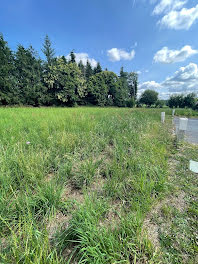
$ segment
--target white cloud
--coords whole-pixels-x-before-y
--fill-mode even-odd
[[[169,47],[164,47],[160,50],[154,55],[154,62],[158,62],[168,64],[172,63],[185,61],[189,57],[198,53],[198,50],[194,50],[188,45],[185,46],[179,50],[171,50],[167,48]]]
[[[154,81],[148,81],[141,84],[140,83],[139,90],[139,95],[144,91],[147,89],[151,89],[157,91],[159,94],[160,98],[168,98],[170,95],[175,94],[182,93],[186,94],[189,93],[194,92],[198,94],[198,68],[197,64],[193,63],[191,63],[187,65],[187,66],[179,68],[179,70],[175,72],[173,76],[169,77],[166,78],[163,82],[159,83],[158,83]]]
[[[113,62],[123,60],[131,60],[133,59],[135,55],[135,51],[133,50],[130,52],[126,52],[126,51],[122,49],[113,48],[109,50],[107,50],[107,54],[110,60],[111,61]]]
[[[139,85],[139,89],[141,93],[146,90],[149,89],[154,90],[158,92],[159,92],[162,87],[161,88],[161,84],[154,81],[149,81],[145,82]]]
[[[139,70],[135,72],[140,75],[141,74],[148,73],[150,71],[146,69],[147,70],[141,69],[143,70]]]
[[[188,30],[198,19],[198,4],[195,6],[191,8],[185,8],[184,5],[189,1],[187,0],[160,0],[159,2],[151,0],[150,2],[153,4],[157,4],[156,5],[153,11],[153,15],[159,15],[163,14],[163,16],[158,22],[159,25],[172,29],[179,30],[183,29]]]
[[[172,29],[179,30],[183,29],[188,30],[198,19],[198,4],[194,7],[189,9],[185,8],[181,8],[183,9],[179,10],[180,11],[172,10],[163,17],[158,23],[159,24],[162,26]]]
[[[80,61],[81,60],[84,66],[85,64],[86,66],[87,60],[88,60],[92,67],[96,67],[97,65],[97,61],[95,59],[91,58],[88,57],[90,56],[86,53],[75,53],[76,58],[76,62],[79,63]],[[69,53],[66,57],[67,61],[68,60],[70,59],[70,55]]]
[[[182,8],[184,5],[185,3],[186,5],[187,0],[182,0],[184,1],[178,0],[161,0],[155,7],[153,11],[153,14],[158,15],[162,13],[167,12],[171,10],[174,10]]]
[[[165,83],[176,82],[187,82],[198,81],[198,68],[197,64],[193,63],[189,63],[186,67],[179,67],[181,68],[177,71],[175,73],[173,77],[168,77],[165,82]]]
[[[154,90],[160,94],[162,94],[159,92],[163,89],[162,88],[161,84],[154,81],[149,81],[142,83],[139,85],[138,92],[138,97],[146,90],[148,89],[153,90]]]

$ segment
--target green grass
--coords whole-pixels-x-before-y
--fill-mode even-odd
[[[198,259],[198,245],[197,241],[198,235],[198,224],[197,220],[198,214],[197,197],[198,189],[197,178],[197,174],[190,171],[189,168],[189,160],[192,159],[197,161],[198,153],[198,147],[196,146],[186,144],[182,144],[179,148],[179,152],[174,155],[174,160],[176,165],[175,170],[174,176],[172,179],[172,187],[174,192],[174,196],[179,197],[176,203],[171,204],[171,200],[168,207],[166,204],[166,214],[158,221],[159,227],[159,232],[164,260],[164,263],[191,263],[189,264],[197,263]]]
[[[147,237],[143,227],[145,219],[153,205],[165,197],[170,188],[168,177],[168,160],[173,147],[173,139],[168,131],[170,124],[168,115],[166,125],[161,125],[160,116],[161,109],[79,108],[0,108],[0,115],[0,215],[0,263],[95,263],[99,264],[112,263],[161,263],[161,255]],[[172,209],[163,208],[164,215],[169,219],[172,214]],[[197,210],[192,203],[190,214],[195,214]],[[167,109],[167,115],[172,112]]]
[[[179,116],[194,117],[198,117],[198,112],[197,110],[193,110],[189,108],[187,109],[186,109],[179,108],[175,110],[175,115]]]

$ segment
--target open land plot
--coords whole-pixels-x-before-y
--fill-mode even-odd
[[[160,109],[89,108],[0,108],[0,258],[1,263],[114,263],[196,263],[196,255],[197,245],[195,241],[196,234],[195,230],[197,211],[195,203],[195,176],[191,177],[187,174],[187,166],[190,146],[174,146],[171,123],[169,116],[166,123],[162,125],[160,121]],[[189,153],[195,157],[198,152],[197,146],[193,146],[193,152]],[[175,237],[181,237],[186,232],[185,243]],[[184,222],[183,228],[177,228],[177,221]]]

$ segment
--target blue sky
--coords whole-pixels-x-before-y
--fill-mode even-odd
[[[27,47],[31,44],[39,53],[41,57],[43,56],[41,50],[44,36],[48,34],[56,51],[56,55],[68,55],[71,50],[74,50],[78,58],[85,61],[88,57],[94,66],[97,60],[101,62],[102,67],[114,71],[118,74],[121,66],[127,71],[138,71],[140,84],[139,89],[140,93],[146,89],[154,89],[159,92],[161,98],[165,98],[174,93],[179,93],[198,92],[198,0],[192,0],[82,0],[73,0],[71,1],[63,0],[1,0],[0,33],[1,31],[11,47],[14,51],[19,43]]]

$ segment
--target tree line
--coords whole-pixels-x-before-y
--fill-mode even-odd
[[[183,108],[191,108],[195,110],[198,110],[198,104],[197,97],[195,93],[190,93],[186,95],[181,94],[177,95],[172,95],[169,99],[167,103],[167,105],[171,108],[178,108],[176,107]]]
[[[82,61],[76,62],[75,54],[72,50],[69,60],[64,56],[59,57],[55,56],[55,51],[48,36],[45,37],[42,50],[46,60],[42,60],[32,46],[26,48],[19,44],[15,52],[11,50],[1,34],[0,37],[0,105],[19,105],[42,106],[64,106],[87,105],[108,106],[133,107],[137,98],[138,80],[138,74],[135,72],[125,72],[122,66],[119,77],[113,71],[103,70],[99,62],[93,69],[88,59],[85,66]]]
[[[137,107],[141,107],[145,105],[148,107],[159,107],[161,108],[167,106],[171,108],[191,108],[195,110],[198,110],[198,101],[197,97],[195,93],[190,93],[185,95],[183,94],[173,95],[172,94],[168,100],[159,100],[158,95],[158,94],[156,91],[148,89],[143,92],[140,97],[136,102]]]

